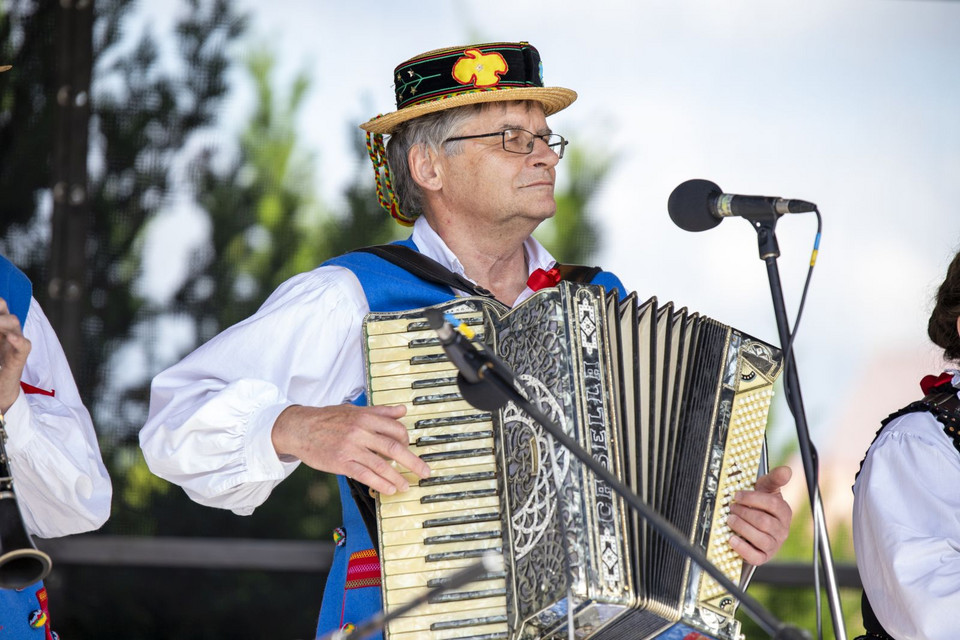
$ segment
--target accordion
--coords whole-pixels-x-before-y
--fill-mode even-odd
[[[368,314],[364,321],[368,401],[372,404],[404,404],[412,450],[432,467],[431,478],[422,480],[407,471],[410,491],[376,497],[384,612],[399,609],[490,552],[502,554],[505,570],[444,593],[388,624],[386,639],[488,640],[530,638],[709,638],[735,640],[741,636],[734,598],[624,505],[619,497],[512,402],[493,412],[478,411],[460,396],[456,372],[421,310]],[[779,349],[714,320],[653,298],[640,303],[635,293],[622,300],[598,286],[560,282],[511,309],[487,297],[458,298],[434,307],[474,327],[475,337],[512,369],[535,405],[673,525],[735,582],[741,577],[742,559],[730,547],[726,516],[736,491],[753,487],[761,463],[767,414],[783,358]]]

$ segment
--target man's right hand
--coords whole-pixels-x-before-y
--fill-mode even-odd
[[[426,463],[410,451],[407,428],[397,420],[407,412],[403,405],[358,407],[354,405],[345,404],[325,407],[293,405],[284,410],[276,420],[272,433],[273,444],[279,456],[293,456],[314,469],[347,476],[364,484],[375,490],[390,495],[409,488],[409,483],[389,461],[394,461],[422,478],[429,477],[430,470]]]

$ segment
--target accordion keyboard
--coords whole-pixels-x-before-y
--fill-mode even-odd
[[[411,450],[431,466],[431,477],[423,480],[401,468],[411,487],[407,492],[379,496],[380,559],[382,563],[384,604],[388,611],[419,597],[491,551],[502,556],[500,503],[491,414],[475,409],[461,398],[456,382],[457,369],[447,360],[435,334],[426,323],[404,319],[366,325],[370,404],[404,404],[408,411],[402,420],[410,434]],[[392,640],[434,639],[439,640],[498,640],[508,638],[505,574],[497,573],[439,596],[390,623],[386,637]],[[480,313],[459,317],[468,324],[480,324]]]

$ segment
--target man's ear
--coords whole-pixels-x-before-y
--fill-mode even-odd
[[[408,163],[412,178],[423,190],[436,191],[442,187],[443,179],[438,154],[432,150],[421,144],[412,146],[408,152]]]

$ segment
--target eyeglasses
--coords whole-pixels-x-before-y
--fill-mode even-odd
[[[444,140],[444,144],[450,142],[499,136],[502,138],[503,149],[508,152],[527,155],[533,152],[536,138],[542,140],[551,150],[557,154],[558,159],[563,157],[564,150],[568,142],[564,137],[558,134],[545,134],[539,135],[523,129],[506,129],[498,132],[474,135],[454,137]]]

